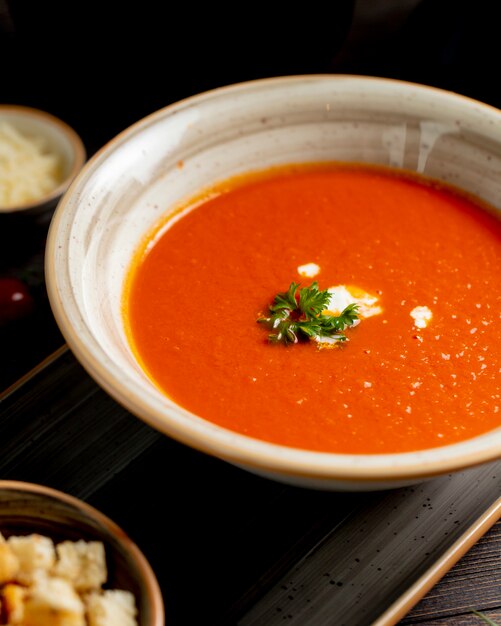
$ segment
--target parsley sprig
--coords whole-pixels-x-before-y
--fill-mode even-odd
[[[330,337],[340,342],[346,341],[347,337],[342,331],[353,324],[358,318],[358,305],[355,303],[348,305],[338,316],[322,314],[330,302],[330,294],[328,290],[319,290],[317,282],[313,282],[310,286],[299,289],[300,284],[292,282],[286,292],[277,294],[274,299],[273,304],[269,307],[270,317],[260,317],[257,321],[274,331],[268,335],[269,342],[289,344],[298,343],[300,339],[320,337]]]

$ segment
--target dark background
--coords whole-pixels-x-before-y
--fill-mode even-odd
[[[334,0],[329,3],[311,3],[257,2],[231,5],[224,9],[217,3],[173,3],[145,0],[136,3],[91,0],[81,3],[52,1],[0,0],[0,103],[21,104],[41,108],[60,117],[76,129],[86,145],[89,156],[120,131],[146,115],[177,100],[211,88],[235,82],[278,75],[313,73],[352,73],[391,77],[443,87],[500,107],[497,3],[490,0],[463,2],[456,0]],[[46,296],[43,275],[43,255],[48,219],[42,224],[32,218],[0,216],[0,279],[7,276],[21,279],[28,287],[35,303],[30,314],[3,324],[0,317],[0,389],[14,381],[63,342],[52,317]]]
[[[499,60],[499,25],[494,1],[463,2],[459,0],[342,0],[302,3],[297,10],[292,2],[258,2],[232,5],[232,9],[223,9],[216,3],[177,3],[148,0],[128,3],[105,0],[88,0],[83,3],[50,1],[0,0],[7,8],[0,51],[1,65],[0,101],[38,106],[64,118],[81,134],[91,153],[128,125],[147,114],[181,98],[221,85],[257,78],[287,74],[349,72],[392,77],[444,87],[499,106],[500,94],[497,68]]]

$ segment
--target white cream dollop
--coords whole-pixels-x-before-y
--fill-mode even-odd
[[[382,307],[378,304],[379,298],[366,292],[358,287],[352,286],[338,285],[338,286],[327,288],[330,294],[330,302],[326,310],[335,315],[339,315],[349,304],[357,304],[359,308],[359,318],[367,318],[382,313]]]
[[[357,304],[359,308],[358,311],[358,319],[354,321],[351,327],[358,325],[362,320],[382,313],[383,309],[378,303],[380,299],[376,296],[371,294],[356,286],[348,285],[339,285],[327,288],[330,295],[330,300],[326,308],[323,313],[325,315],[333,315],[338,316],[345,308],[351,304]],[[339,342],[339,338],[335,335],[331,337],[315,337],[314,340],[323,346],[335,345]]]

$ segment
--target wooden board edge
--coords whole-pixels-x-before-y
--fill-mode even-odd
[[[438,582],[483,535],[501,518],[501,496],[483,513],[429,569],[374,622],[371,626],[395,626]]]
[[[42,361],[13,383],[0,393],[0,403],[13,393],[20,387],[68,351],[69,350],[68,345],[64,344],[48,356]]]

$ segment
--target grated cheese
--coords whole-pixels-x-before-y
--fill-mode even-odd
[[[431,310],[426,306],[417,306],[410,312],[410,316],[414,319],[414,327],[421,329],[426,327],[433,316]]]
[[[7,122],[0,122],[0,207],[9,208],[37,201],[49,193],[58,186],[61,180],[61,165],[59,157],[55,154],[48,152],[46,143],[42,137],[27,137]]]

